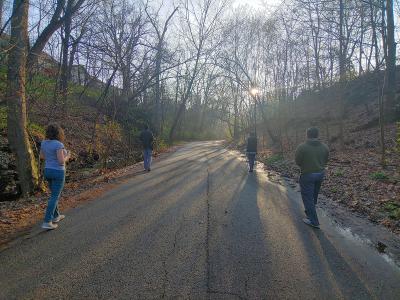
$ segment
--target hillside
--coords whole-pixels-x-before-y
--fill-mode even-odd
[[[295,148],[305,137],[305,130],[312,125],[320,128],[321,139],[328,144],[331,150],[331,158],[328,166],[327,177],[322,189],[322,193],[335,203],[347,207],[356,213],[366,216],[373,222],[382,224],[397,232],[400,232],[400,142],[399,138],[400,125],[393,116],[399,108],[391,108],[393,114],[387,121],[385,128],[386,167],[381,166],[381,154],[379,120],[379,107],[378,103],[383,77],[383,72],[375,74],[368,74],[347,83],[344,94],[345,98],[346,114],[344,125],[344,150],[340,148],[338,136],[339,130],[339,106],[336,87],[329,88],[319,92],[300,95],[295,107],[285,107],[282,114],[277,117],[273,117],[271,124],[280,124],[285,116],[290,116],[287,120],[284,132],[279,132],[278,126],[272,125],[273,131],[282,136],[282,146],[269,147],[265,144],[261,156],[270,171],[275,171],[285,177],[297,179],[299,175],[299,170],[293,161]],[[400,90],[400,68],[397,67],[397,94]]]
[[[98,152],[108,146],[106,141],[108,136],[105,130],[110,122],[116,125],[116,131],[119,136],[124,134],[121,125],[116,121],[112,121],[106,107],[97,107],[96,103],[101,96],[105,84],[95,78],[88,78],[79,85],[79,77],[71,81],[66,110],[56,105],[54,90],[55,81],[51,71],[57,68],[56,62],[46,55],[46,64],[42,64],[40,72],[33,77],[28,84],[28,100],[29,131],[34,145],[33,149],[37,158],[41,140],[43,139],[46,125],[50,122],[58,121],[64,127],[66,135],[66,147],[72,151],[73,160],[69,165],[69,170],[66,181],[96,174],[107,165],[108,170],[125,166],[140,159],[140,150],[136,147],[134,133],[129,133],[132,137],[132,146],[128,149],[117,137],[113,142],[113,151],[104,161]],[[18,176],[16,172],[15,159],[9,147],[7,139],[7,110],[5,101],[0,101],[0,201],[14,200],[19,197]],[[0,100],[4,99],[5,88],[6,68],[2,67],[0,71]]]

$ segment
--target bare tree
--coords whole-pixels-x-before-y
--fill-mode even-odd
[[[186,79],[185,89],[182,96],[181,102],[171,127],[169,134],[169,141],[172,142],[174,138],[175,132],[179,121],[186,107],[186,103],[191,95],[194,82],[198,74],[201,63],[201,59],[204,54],[205,49],[211,41],[209,41],[215,32],[218,24],[218,18],[222,15],[226,2],[217,0],[204,0],[199,2],[197,9],[193,9],[196,3],[190,0],[185,0],[181,6],[184,14],[183,17],[184,23],[187,27],[188,31],[185,37],[187,41],[187,46],[194,50],[194,58],[192,66],[186,65],[190,69],[189,74]]]
[[[156,134],[160,134],[162,131],[162,126],[161,119],[162,115],[161,104],[161,71],[163,58],[164,54],[165,40],[168,27],[174,15],[178,10],[176,6],[166,19],[161,27],[158,20],[159,16],[159,12],[154,16],[151,15],[147,9],[146,13],[156,33],[157,38],[157,42],[155,48],[156,53],[155,62],[155,82],[156,80],[155,88],[154,103],[155,101],[154,120],[154,126],[156,130]]]
[[[38,57],[41,53],[45,47],[47,43],[51,37],[65,22],[70,20],[73,15],[78,11],[85,1],[86,0],[58,0],[54,12],[50,21],[40,34],[30,49],[27,60],[27,66],[29,71],[36,62]]]

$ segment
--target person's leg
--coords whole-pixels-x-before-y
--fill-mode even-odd
[[[318,175],[316,174],[315,186],[314,193],[314,203],[317,204],[318,198],[318,197],[322,183],[324,178],[324,174],[323,173],[319,173]]]
[[[147,149],[144,149],[143,151],[144,165],[144,169],[147,170],[148,170],[148,160],[147,153]]]
[[[148,170],[152,169],[151,168],[152,158],[152,150],[150,149],[148,149]]]
[[[65,171],[60,170],[46,169],[45,170],[45,176],[49,183],[50,191],[51,189],[51,195],[49,199],[48,204],[45,215],[44,222],[47,223],[51,222],[54,217],[55,211],[56,210],[59,198],[64,185],[65,179]],[[57,212],[58,214],[58,210],[57,208]]]
[[[251,172],[253,171],[255,156],[254,154],[248,154],[248,158],[249,170]]]
[[[58,207],[58,202],[57,204],[54,211],[53,218],[53,219],[58,217],[60,215]]]
[[[315,208],[314,197],[315,184],[314,183],[313,176],[310,174],[303,174],[300,178],[300,182],[301,194],[305,210],[306,215],[313,225],[319,225],[318,219]]]

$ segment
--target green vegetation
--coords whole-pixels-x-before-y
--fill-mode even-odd
[[[373,179],[376,180],[386,180],[390,178],[383,172],[379,171],[373,173],[369,176]]]
[[[42,102],[47,103],[45,102],[50,102],[54,98],[55,92],[54,88],[56,83],[55,79],[49,77],[41,74],[36,74],[28,81],[27,86],[27,90],[26,88],[27,95],[31,101]]]
[[[0,105],[0,130],[4,130],[7,126],[7,107],[2,105],[1,107]]]
[[[5,93],[7,81],[6,82],[7,76],[7,69],[5,65],[0,65],[0,95],[4,95]]]
[[[107,168],[108,160],[112,153],[112,150],[121,142],[122,138],[122,130],[120,125],[116,122],[111,120],[103,124],[98,124],[96,127],[97,134],[96,137],[96,150],[102,158],[103,164],[103,168]]]
[[[344,175],[344,171],[342,170],[337,170],[334,172],[334,176],[339,177],[343,177]]]
[[[400,155],[400,122],[397,122],[397,136],[396,140],[397,146],[397,151]]]
[[[283,155],[281,154],[275,154],[273,155],[268,157],[265,162],[267,163],[265,164],[272,164],[283,161],[284,159]]]
[[[166,143],[164,139],[156,138],[155,141],[154,145],[155,150],[159,152],[164,150],[168,148],[168,144]]]
[[[384,209],[388,212],[389,212],[389,216],[391,219],[400,220],[400,204],[396,203],[391,201],[392,202],[389,202],[384,205]]]
[[[42,126],[38,124],[34,123],[29,123],[28,128],[30,133],[34,135],[34,136],[38,136],[43,137],[45,136],[45,128]]]

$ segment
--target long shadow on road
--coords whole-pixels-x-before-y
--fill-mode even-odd
[[[375,298],[369,289],[347,260],[333,245],[325,235],[323,230],[317,231],[302,223],[302,207],[300,202],[289,198],[294,195],[287,194],[283,187],[268,182],[262,185],[260,181],[265,199],[259,197],[260,207],[262,204],[264,211],[264,220],[267,239],[272,247],[270,251],[276,254],[275,259],[281,262],[272,265],[273,272],[277,274],[282,273],[279,284],[283,282],[286,287],[290,287],[299,295],[308,289],[321,297],[336,298],[364,299]],[[282,294],[291,297],[297,295],[285,289],[288,294]],[[298,282],[302,282],[303,289],[299,289]],[[292,272],[295,267],[296,272]],[[296,276],[287,276],[293,274]]]

